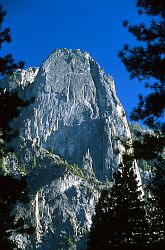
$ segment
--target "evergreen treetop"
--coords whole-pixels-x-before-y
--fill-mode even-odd
[[[89,237],[88,249],[92,250],[93,249],[138,249],[142,248],[147,245],[148,238],[147,233],[147,224],[146,213],[144,207],[144,201],[142,198],[142,194],[133,168],[133,164],[131,160],[132,156],[125,155],[123,162],[120,167],[116,174],[114,174],[114,184],[110,191],[105,190],[102,194],[96,207],[96,215],[94,216],[90,234]]]
[[[139,43],[137,46],[131,47],[126,43],[123,48],[119,53],[121,60],[125,66],[130,75],[130,79],[136,78],[141,81],[144,81],[145,87],[151,89],[151,93],[144,97],[143,95],[139,95],[139,103],[137,107],[132,111],[131,118],[135,120],[141,120],[147,125],[153,128],[165,130],[164,129],[165,124],[160,120],[163,116],[165,107],[165,76],[164,72],[165,64],[165,60],[164,56],[165,50],[165,5],[164,1],[160,0],[137,0],[137,5],[138,13],[147,15],[151,19],[149,25],[145,25],[144,23],[140,23],[136,25],[130,25],[128,21],[123,21],[123,26],[127,28],[129,32],[133,34],[136,38]]]

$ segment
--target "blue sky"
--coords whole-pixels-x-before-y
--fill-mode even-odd
[[[144,92],[143,84],[135,80],[129,80],[129,75],[117,55],[118,52],[122,47],[124,43],[135,45],[137,40],[122,27],[122,21],[128,19],[130,23],[135,24],[145,19],[137,14],[136,4],[136,0],[1,0],[0,2],[7,12],[7,15],[3,25],[11,28],[12,43],[3,46],[1,53],[12,53],[16,60],[24,60],[26,63],[25,68],[32,66],[39,66],[55,48],[62,48],[79,49],[88,51],[91,55],[107,73],[111,74],[115,81],[117,94],[128,115],[132,108],[136,106],[138,99],[138,94]]]

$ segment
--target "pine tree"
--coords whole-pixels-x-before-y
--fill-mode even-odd
[[[162,229],[165,233],[165,158],[164,160],[163,156],[159,155],[155,161],[154,166],[153,175],[152,173],[151,179],[148,185],[148,188],[152,194],[153,198],[154,196],[154,201],[156,198],[156,203],[161,215],[161,222],[158,223],[161,225],[162,225]],[[164,236],[164,242],[165,240],[165,234]]]
[[[147,202],[146,205],[147,214],[149,227],[149,231],[148,231],[150,246],[153,249],[165,249],[165,204],[164,200],[165,194],[165,170],[164,147],[164,136],[160,131],[156,137],[154,131],[147,131],[145,130],[141,131],[140,129],[136,132],[135,130],[134,132],[133,141],[134,154],[134,158],[138,159],[142,159],[148,162],[152,171],[147,173],[150,175],[150,179],[145,184],[145,190],[146,196],[145,198]]]
[[[149,249],[156,249],[154,250],[160,249],[158,250],[164,249],[163,245],[165,244],[165,241],[163,216],[162,210],[161,210],[157,201],[156,197],[154,197],[152,193],[148,192],[148,194],[146,198],[147,199],[146,206],[147,213],[148,227]]]
[[[109,209],[109,202],[110,194],[108,190],[103,190],[99,199],[98,203],[96,204],[95,211],[95,215],[93,218],[93,222],[89,236],[88,249],[91,250],[96,249],[94,250],[106,249],[104,250],[108,249],[109,246],[108,241],[109,243],[110,226],[109,217],[107,213],[108,213]]]
[[[137,0],[137,5],[138,13],[147,15],[150,20],[150,24],[146,25],[142,23],[135,25],[130,25],[127,20],[123,22],[123,26],[127,28],[129,32],[133,34],[136,38],[140,45],[138,46],[130,47],[127,43],[119,53],[121,60],[125,66],[130,75],[130,79],[136,78],[141,81],[144,81],[145,87],[150,89],[153,91],[146,96],[140,95],[139,98],[139,103],[137,107],[132,111],[131,118],[135,120],[142,120],[147,125],[153,128],[159,128],[164,129],[165,124],[160,122],[160,119],[163,115],[165,107],[165,87],[164,89],[165,79],[164,71],[165,65],[165,60],[164,56],[165,50],[165,5],[164,1],[160,0]]]
[[[144,207],[144,202],[142,199],[141,194],[132,165],[132,156],[125,155],[122,163],[119,169],[115,175],[114,173],[114,184],[110,191],[107,191],[102,194],[98,204],[96,207],[96,214],[93,219],[93,223],[89,237],[88,249],[92,250],[93,249],[140,249],[144,248],[147,244],[147,230],[148,230],[147,226],[146,213]]]
[[[123,22],[123,26],[127,28],[129,32],[134,35],[139,43],[140,44],[131,48],[127,43],[119,53],[121,60],[129,73],[131,79],[136,78],[140,81],[144,82],[146,88],[148,88],[152,91],[146,96],[140,95],[138,105],[132,112],[130,117],[134,120],[141,120],[151,128],[155,130],[153,134],[143,139],[143,142],[137,140],[134,144],[136,158],[150,159],[154,159],[154,174],[149,186],[150,192],[151,190],[150,204],[155,204],[152,215],[157,211],[160,215],[157,214],[156,219],[150,216],[150,220],[152,220],[152,229],[157,230],[157,225],[164,225],[164,194],[165,180],[164,176],[165,174],[163,154],[165,143],[165,124],[162,119],[165,108],[165,76],[164,72],[165,64],[165,60],[164,56],[165,50],[165,2],[161,0],[137,0],[137,8],[140,15],[147,15],[149,22],[149,24],[140,23],[136,25],[130,25],[127,20]]]

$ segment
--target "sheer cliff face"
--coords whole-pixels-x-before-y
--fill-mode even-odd
[[[107,76],[97,63],[95,62],[87,52],[82,52],[79,50],[74,51],[66,49],[60,49],[53,52],[42,65],[39,69],[35,68],[31,68],[26,71],[21,71],[16,73],[16,79],[4,80],[1,84],[12,91],[17,89],[21,97],[25,99],[35,97],[35,102],[22,110],[20,115],[12,124],[13,128],[19,128],[20,136],[25,141],[30,141],[33,146],[47,150],[51,149],[51,156],[42,155],[42,159],[39,163],[41,167],[37,175],[29,174],[29,188],[32,198],[31,207],[22,211],[18,204],[17,210],[18,216],[23,216],[29,219],[37,229],[35,237],[29,238],[18,236],[16,238],[21,246],[25,249],[62,249],[85,249],[82,243],[83,236],[89,229],[94,208],[95,201],[98,196],[98,191],[92,192],[93,183],[88,180],[89,175],[96,178],[98,182],[107,179],[111,179],[112,173],[116,170],[121,159],[121,154],[123,150],[118,138],[128,138],[130,135],[124,111],[116,95],[113,80],[111,76]],[[68,161],[67,166],[61,161],[62,168],[52,167],[52,162],[50,158],[55,156],[55,154]],[[21,159],[19,142],[20,138],[15,141],[15,149]],[[82,169],[84,174],[80,174],[79,170],[70,167],[68,163],[71,164],[75,163],[79,165],[76,168]],[[59,165],[59,162],[54,161],[55,166]],[[32,160],[29,155],[29,162]],[[68,248],[71,243],[72,247]]]
[[[32,70],[25,72],[23,71],[21,76],[17,81],[21,78],[21,96],[28,99],[33,96],[36,100],[34,104],[26,108],[21,114],[20,118],[15,121],[14,127],[20,127],[20,135],[45,148],[49,148],[54,152],[67,160],[71,163],[77,163],[82,167],[86,154],[90,155],[92,166],[96,175],[100,179],[111,178],[112,173],[118,165],[120,156],[117,151],[119,147],[117,137],[129,136],[129,132],[123,109],[116,95],[113,80],[111,76],[107,76],[97,63],[93,60],[87,52],[75,51],[65,49],[61,49],[53,52],[39,69]],[[11,80],[10,88],[14,88]]]

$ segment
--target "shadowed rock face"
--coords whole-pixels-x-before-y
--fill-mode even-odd
[[[19,128],[20,132],[20,137],[31,142],[35,146],[47,149],[51,149],[53,153],[65,159],[70,163],[76,163],[81,168],[91,172],[100,182],[107,178],[111,179],[113,173],[118,167],[123,149],[117,138],[129,138],[130,134],[122,106],[116,96],[114,84],[112,77],[106,74],[87,52],[76,51],[65,49],[60,49],[54,51],[46,60],[40,68],[31,68],[26,71],[17,71],[15,80],[3,80],[1,85],[12,91],[17,89],[21,97],[25,99],[35,97],[35,102],[22,110],[20,116],[12,124],[13,128]],[[32,237],[29,244],[28,238],[19,239],[24,249],[33,249],[37,248],[42,249],[73,249],[60,244],[64,239],[69,242],[70,233],[76,239],[74,244],[78,244],[76,249],[86,249],[80,245],[83,232],[89,229],[91,218],[94,211],[94,206],[96,197],[88,191],[90,187],[81,178],[75,179],[74,174],[69,175],[64,172],[60,173],[58,168],[53,170],[58,176],[55,181],[50,180],[51,164],[46,160],[47,171],[41,171],[36,178],[29,176],[29,189],[32,194],[32,205],[28,212],[25,208],[24,216],[31,217],[31,221],[36,225],[37,229],[36,238]],[[22,158],[22,154],[19,149],[19,137],[15,142],[15,149],[19,158]],[[58,189],[60,185],[68,186],[68,188]],[[40,188],[37,183],[43,183],[43,178],[45,184],[40,184]],[[28,248],[30,243],[33,248]],[[20,211],[18,205],[17,214]],[[78,230],[82,232],[79,235]],[[49,180],[46,185],[46,180]],[[73,238],[70,244],[73,243]]]

